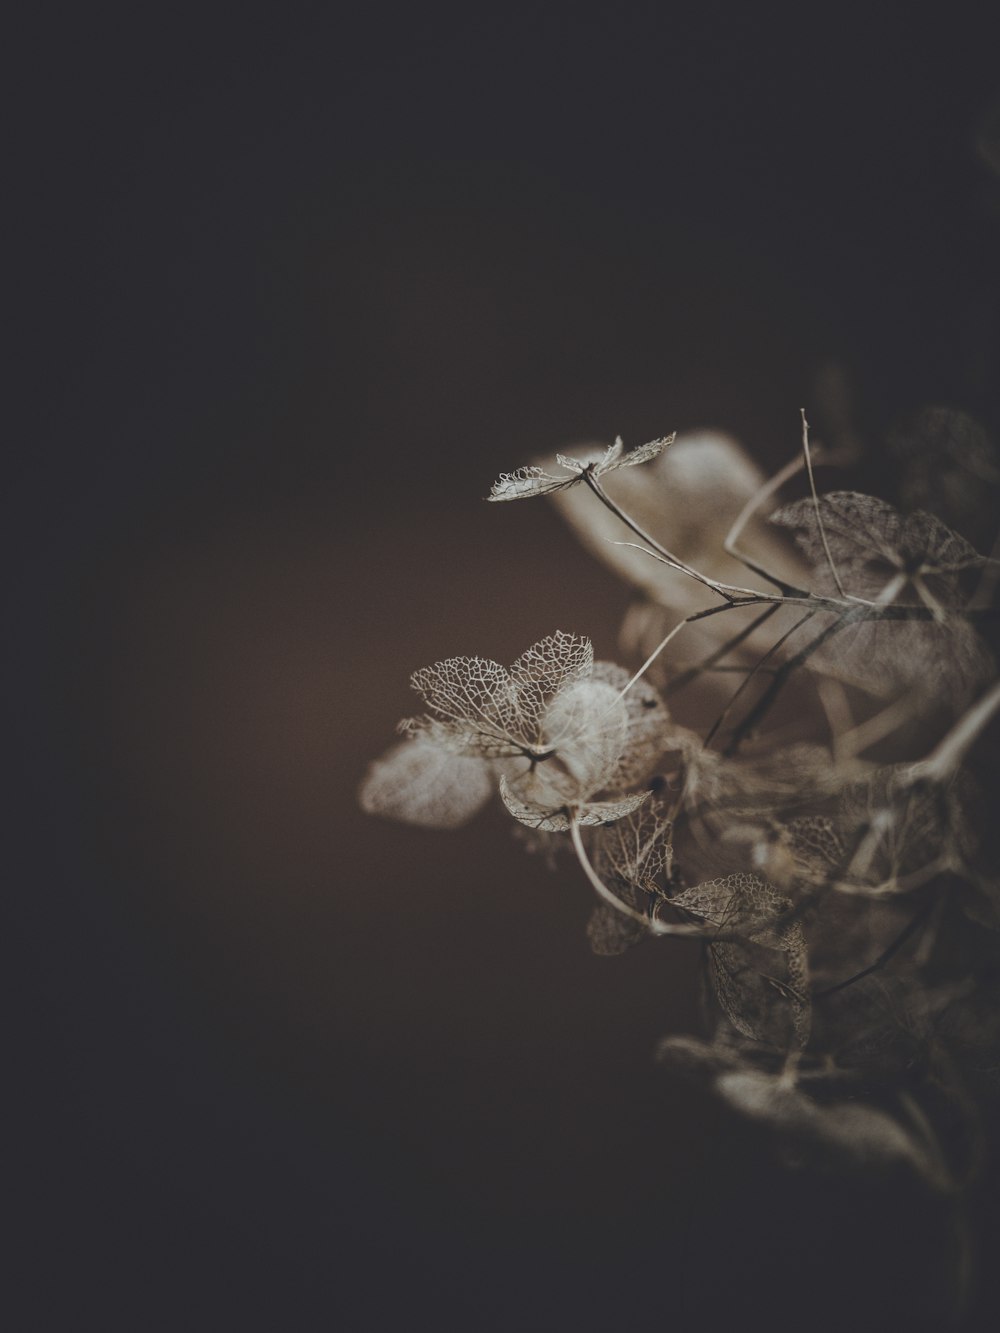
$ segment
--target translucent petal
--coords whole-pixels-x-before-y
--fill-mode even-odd
[[[511,679],[505,667],[495,661],[478,657],[456,657],[443,660],[414,672],[411,677],[411,686],[422,695],[428,707],[440,718],[446,720],[488,719],[492,722],[502,715],[514,716],[515,703]]]
[[[550,758],[538,763],[533,771],[534,791],[532,798],[543,804],[575,804],[610,786],[626,743],[628,727],[625,705],[613,687],[602,682],[586,680],[573,683],[558,693],[543,716],[541,745],[554,752]]]
[[[560,631],[533,645],[508,669],[493,660],[476,657],[453,657],[414,672],[410,682],[423,696],[433,716],[404,722],[401,728],[409,735],[419,734],[456,753],[494,758],[518,754],[541,745],[545,712],[567,685],[585,679],[592,669],[593,651],[589,640]]]
[[[600,826],[613,822],[631,814],[638,809],[649,796],[650,792],[640,792],[612,800],[587,802],[576,809],[577,823],[588,826]]]
[[[844,857],[844,848],[834,822],[827,817],[813,816],[792,820],[786,827],[787,838],[794,858],[800,869],[809,878],[823,883],[841,867]]]
[[[627,884],[637,886],[646,893],[658,891],[660,879],[665,884],[669,879],[673,868],[672,826],[660,801],[650,800],[630,815],[604,829],[597,837],[594,856],[595,869],[602,878],[609,880],[613,878]]]
[[[562,631],[558,631],[531,646],[512,664],[509,674],[517,689],[517,707],[522,716],[530,717],[532,725],[536,729],[545,709],[560,690],[572,683],[589,677],[593,668],[593,649],[590,639]]]
[[[570,821],[564,810],[554,809],[547,809],[532,802],[524,800],[516,794],[506,776],[502,774],[499,781],[500,795],[507,809],[514,818],[529,828],[545,832],[564,832],[570,829]]]
[[[745,941],[724,941],[710,945],[711,977],[721,1007],[738,1031],[755,1040],[784,1045],[789,1018],[796,1042],[804,1046],[809,1034],[811,1011],[808,984],[808,953],[800,922],[783,924],[777,919],[791,907],[791,902],[757,876],[740,873],[696,885],[670,899],[671,905],[685,910],[719,930],[745,936]]]
[[[693,886],[671,899],[671,903],[699,917],[719,929],[744,931],[749,935],[768,928],[767,923],[788,909],[790,902],[757,876],[745,873],[739,873]]]
[[[536,466],[527,466],[502,475],[491,487],[491,492],[487,499],[491,501],[507,501],[547,494],[575,484],[580,480],[579,475],[570,475],[562,477],[548,473]]]
[[[488,763],[478,758],[466,758],[449,753],[425,739],[417,738],[396,745],[371,765],[359,789],[359,799],[362,809],[369,813],[427,828],[453,829],[464,825],[485,805],[495,787]]]
[[[547,809],[533,802],[525,800],[514,792],[506,776],[500,776],[500,794],[509,812],[520,822],[531,828],[549,832],[564,832],[570,828],[570,820],[565,808]],[[599,826],[624,817],[637,809],[648,796],[648,791],[626,796],[616,800],[592,802],[583,802],[572,808],[577,823],[584,826]]]
[[[783,1049],[792,1044],[804,1047],[808,1041],[811,1023],[811,1000],[808,989],[806,946],[799,927],[789,928],[784,948],[771,941],[772,947],[766,948],[756,939],[751,943],[728,942],[709,945],[710,978],[722,1011],[737,1030],[750,1039]]]
[[[596,476],[625,467],[637,465],[654,459],[672,444],[676,437],[675,433],[665,437],[659,438],[637,447],[622,455],[622,441],[620,436],[594,470]]]
[[[856,492],[834,492],[818,497],[827,547],[848,592],[875,600],[897,573],[933,577],[935,594],[954,605],[957,585],[953,576],[961,570],[981,567],[985,561],[972,546],[934,515],[921,511],[904,515],[882,499]],[[783,508],[772,516],[771,522],[793,532],[798,545],[813,566],[818,580],[828,591],[835,586],[829,573],[824,545],[813,500],[803,499]]]
[[[657,901],[666,900],[663,886],[669,879],[672,869],[671,825],[662,804],[654,799],[648,801],[627,815],[599,830],[594,836],[593,860],[596,872],[618,898],[640,912],[646,912]],[[619,954],[648,935],[647,928],[600,901],[594,908],[588,927],[588,936],[595,954]]]
[[[654,772],[658,761],[671,744],[670,714],[658,691],[644,677],[632,684],[622,698],[626,714],[626,735],[611,786],[626,787],[648,779]],[[631,673],[614,663],[599,662],[594,665],[592,680],[608,684],[620,695],[631,678]]]

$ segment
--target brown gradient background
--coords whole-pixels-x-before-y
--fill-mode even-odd
[[[771,463],[795,449],[799,405],[813,409],[818,370],[832,357],[850,369],[868,438],[923,401],[954,402],[997,426],[997,199],[972,150],[975,124],[994,91],[987,34],[917,24],[851,27],[833,11],[769,30],[742,10],[648,6],[592,19],[378,9],[346,22],[321,5],[295,10],[55,10],[14,34],[17,198],[28,206],[15,229],[13,420],[5,521],[12,749],[13,1088],[28,1110],[12,1143],[16,1248],[13,1328],[612,1330],[746,1326],[936,1328],[940,1294],[928,1272],[946,1237],[929,1209],[903,1186],[778,1175],[756,1136],[650,1064],[659,1034],[698,1029],[696,947],[644,948],[622,960],[593,959],[586,946],[587,887],[525,858],[496,813],[451,836],[366,820],[355,808],[356,782],[412,704],[412,668],[463,651],[508,659],[554,628],[586,633],[611,657],[624,596],[541,505],[484,506],[491,478],[551,447],[622,433],[630,444],[676,428],[724,427]],[[995,1312],[995,1206],[985,1202],[978,1223],[986,1274],[973,1325]]]

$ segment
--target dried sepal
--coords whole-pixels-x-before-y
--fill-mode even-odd
[[[908,587],[930,606],[935,602],[953,604],[957,594],[956,575],[964,570],[980,568],[986,561],[969,543],[934,515],[919,510],[905,515],[881,499],[859,492],[831,492],[819,497],[818,506],[822,522],[822,531],[815,506],[810,498],[785,506],[772,516],[771,522],[792,532],[796,542],[814,568],[816,579],[831,590],[826,554],[827,547],[849,593],[876,599],[898,580],[900,593]]]
[[[581,801],[574,805],[552,808],[518,797],[506,775],[501,775],[499,787],[502,800],[513,817],[530,828],[548,832],[564,832],[569,830],[572,822],[585,826],[598,826],[615,821],[635,811],[650,794],[645,792],[628,795],[615,800],[599,801]]]
[[[420,737],[397,744],[371,764],[359,790],[359,802],[364,812],[426,828],[453,829],[463,826],[487,803],[495,787],[490,765],[484,759],[456,756]]]
[[[565,489],[580,482],[588,471],[595,479],[609,472],[646,462],[654,458],[672,443],[675,435],[651,441],[625,453],[621,436],[596,460],[584,461],[558,453],[555,460],[565,475],[551,473],[538,466],[526,466],[504,474],[493,484],[488,501],[508,501],[548,494]]]
[[[520,795],[536,803],[553,805],[576,804],[616,785],[613,781],[627,742],[627,718],[625,706],[615,690],[604,682],[585,680],[575,682],[557,695],[543,716],[540,737],[543,756],[520,781]]]
[[[672,445],[677,437],[675,432],[667,436],[658,438],[636,447],[627,452],[623,452],[622,439],[618,437],[603,459],[594,469],[597,476],[626,467],[633,466],[651,461]]]
[[[916,710],[945,697],[961,708],[992,671],[991,657],[971,624],[955,614],[962,602],[960,573],[981,568],[987,562],[967,541],[932,514],[920,511],[903,515],[882,499],[855,492],[835,492],[819,497],[818,510],[811,500],[799,500],[772,515],[772,523],[791,532],[812,566],[816,590],[832,594],[839,591],[826,554],[836,567],[842,585],[850,595],[881,605],[909,605],[930,613],[930,620],[863,618],[840,629],[812,660],[813,670],[837,670],[858,684],[882,693],[886,687],[911,690]]]
[[[841,837],[833,820],[824,816],[805,816],[790,821],[786,828],[786,835],[791,852],[798,868],[804,877],[811,880],[826,882],[842,865],[845,853]]]
[[[592,911],[587,924],[586,933],[592,951],[598,956],[617,956],[649,937],[649,931],[644,925],[604,901],[598,901]],[[635,887],[617,880],[610,886],[615,894],[623,903],[637,911],[643,911],[649,903],[645,895]]]
[[[692,914],[719,931],[740,932],[750,938],[762,931],[766,934],[774,930],[772,923],[790,907],[790,902],[759,877],[748,873],[739,873],[691,886],[671,899],[672,905]]]
[[[593,680],[613,688],[621,699],[624,707],[626,732],[623,747],[608,785],[614,788],[627,787],[645,781],[654,773],[657,762],[672,745],[674,728],[667,707],[659,693],[644,677],[630,684],[630,673],[617,664],[600,661],[594,665]]]
[[[575,484],[580,478],[579,474],[574,472],[564,476],[554,475],[537,466],[524,466],[510,473],[503,473],[492,485],[488,501],[510,501],[540,495],[548,494]]]
[[[593,669],[593,651],[589,639],[560,631],[531,646],[509,669],[490,659],[467,657],[448,658],[412,673],[411,686],[422,695],[431,713],[426,717],[405,720],[400,727],[410,734],[424,734],[428,739],[459,754],[496,758],[521,754],[541,746],[544,713],[563,688],[588,676]]]
[[[803,1047],[809,1038],[811,1007],[808,985],[808,951],[800,922],[782,922],[792,903],[755,875],[741,873],[696,885],[669,899],[672,906],[699,919],[722,935],[739,937],[709,944],[711,979],[721,1008],[737,1030],[754,1040],[782,1046],[788,1036],[786,1018],[790,1018],[794,1040]],[[775,976],[775,969],[784,970],[784,976]]]
[[[594,665],[593,647],[589,639],[562,631],[558,631],[537,642],[522,653],[510,667],[510,676],[516,687],[519,709],[537,719],[540,717],[548,702],[562,689],[574,682],[591,676]]]
[[[808,987],[807,951],[800,927],[792,926],[787,933],[784,948],[763,946],[759,941],[712,943],[708,949],[710,979],[720,1008],[737,1031],[749,1039],[783,1050],[791,1044],[804,1049],[810,1034],[812,1007]],[[784,970],[784,977],[774,974]]]
[[[672,826],[661,801],[653,799],[639,807],[628,817],[604,829],[596,840],[594,855],[595,868],[602,878],[612,878],[636,886],[646,893],[661,895],[672,874],[673,865]]]
[[[596,872],[617,898],[638,912],[647,913],[666,898],[665,887],[672,874],[673,858],[670,822],[661,803],[653,798],[620,819],[599,830],[594,837],[593,861]],[[648,931],[638,922],[602,901],[593,908],[587,931],[593,952],[604,955],[619,954],[648,936]]]

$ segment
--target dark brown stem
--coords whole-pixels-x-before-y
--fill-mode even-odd
[[[681,689],[704,672],[712,669],[730,652],[741,644],[774,614],[780,603],[774,602],[769,605],[737,634],[713,652],[699,664],[688,669],[681,673],[670,682],[666,688],[665,693],[668,697]]]
[[[800,649],[797,653],[783,663],[758,701],[734,730],[724,753],[727,757],[733,755],[746,737],[764,720],[793,671],[806,662],[826,641],[853,621],[864,618],[865,608],[860,613],[850,612],[843,614]]]
[[[696,571],[666,548],[648,533],[607,495],[590,469],[586,469],[583,473],[584,480],[593,492],[608,509],[613,513],[634,533],[654,551],[675,568],[693,578],[730,602],[733,598],[719,584]]]
[[[776,641],[759,660],[735,691],[710,729],[703,743],[703,747],[707,749],[731,709],[755,676],[773,654],[779,650],[790,637],[794,633],[817,613],[808,611]]]
[[[933,899],[929,901],[915,914],[890,944],[870,965],[842,981],[813,993],[813,1000],[823,998],[843,990],[879,970],[895,955],[928,918],[933,907]]]

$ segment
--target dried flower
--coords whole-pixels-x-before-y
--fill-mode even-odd
[[[675,436],[671,435],[640,445],[627,453],[623,453],[623,442],[620,436],[596,459],[584,461],[560,454],[556,454],[556,462],[566,475],[551,474],[538,466],[527,466],[501,476],[493,485],[488,500],[493,501],[508,501],[561,491],[577,484],[588,476],[598,479],[607,473],[646,462],[654,458],[674,442]]]

